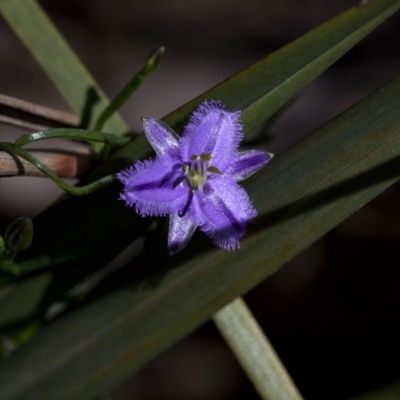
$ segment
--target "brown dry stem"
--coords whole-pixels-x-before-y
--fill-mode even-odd
[[[34,130],[34,131],[47,129],[53,127],[80,127],[80,117],[70,112],[55,109],[22,100],[8,96],[0,94],[0,122],[15,126]]]
[[[80,178],[88,172],[90,165],[90,159],[89,155],[70,152],[34,150],[30,150],[31,154],[47,166],[62,178]],[[0,177],[21,175],[26,176],[45,176],[40,170],[30,163],[19,157],[14,154],[10,154],[0,150]]]

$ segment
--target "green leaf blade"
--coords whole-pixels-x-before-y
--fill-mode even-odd
[[[318,76],[385,20],[399,9],[400,5],[399,0],[385,0],[383,1],[372,1],[365,7],[354,7],[321,25],[232,77],[201,95],[166,117],[165,121],[172,125],[179,123],[204,99],[217,99],[225,103],[230,110],[242,110],[246,132],[251,131],[273,115],[308,84]]]
[[[242,118],[246,130],[250,130],[266,121],[284,104],[303,89],[305,85],[313,80],[324,70],[400,7],[400,1],[386,0],[380,2],[371,2],[367,7],[350,9],[269,56],[206,92],[202,95],[165,117],[164,121],[171,125],[179,132],[193,109],[204,99],[217,99],[223,101],[229,109],[243,109]],[[150,147],[145,137],[140,137],[122,148],[92,175],[93,180],[102,175],[115,172],[130,165],[139,158],[149,155]],[[133,234],[133,230],[129,230],[129,224],[133,225],[139,223],[135,213],[115,213],[115,220],[121,220],[120,214],[123,214],[124,221],[119,236],[128,239],[120,242],[120,247],[115,249],[115,255],[125,246],[136,238]],[[112,196],[119,197],[114,189],[91,197],[90,213],[102,214],[105,208],[112,214]],[[111,229],[100,220],[98,231],[89,238],[84,236],[89,249],[97,249],[99,241],[111,232],[115,232],[115,227]],[[70,215],[72,207],[61,203],[62,214]],[[46,222],[46,212],[40,222],[51,223],[53,217],[49,215]],[[67,250],[70,254],[75,245],[71,244]],[[72,237],[69,233],[65,243],[69,243]],[[78,236],[75,241],[80,244],[83,240]],[[39,254],[43,250],[39,249],[32,256]],[[307,50],[310,45],[314,46],[312,50]],[[254,113],[258,113],[256,118]]]
[[[186,253],[171,259],[155,258],[160,252],[149,251],[140,259],[136,260],[117,277],[120,282],[130,282],[143,285],[121,288],[53,323],[0,367],[0,385],[4,399],[85,399],[108,389],[205,321],[220,307],[256,285],[302,249],[364,204],[397,179],[397,159],[399,143],[399,82],[397,81],[299,143],[244,184],[260,213],[256,225],[243,242],[242,250],[233,254],[192,242]],[[383,0],[371,3],[359,11],[354,9],[336,18],[332,36],[342,29],[347,32],[334,46],[344,47],[329,50],[333,44],[320,40],[320,51],[311,55],[311,49],[297,70],[279,68],[278,61],[305,49],[320,35],[327,34],[321,27],[261,62],[189,103],[164,120],[179,128],[196,105],[204,98],[222,100],[231,109],[243,109],[243,121],[250,130],[274,113],[275,103],[283,102],[295,94],[332,62],[339,53],[348,49],[399,7],[400,1]],[[71,264],[70,275],[90,265],[96,268],[145,230],[137,227],[141,220],[132,213],[122,211],[123,205],[116,201],[120,188],[113,187],[87,199],[69,199],[56,205],[35,220],[37,228],[36,249],[29,255],[44,256],[52,249],[54,257],[71,253],[77,261]],[[128,146],[114,156],[105,167],[114,172],[149,151],[144,139]],[[160,265],[161,271],[137,277],[150,261]],[[70,218],[79,212],[79,231],[75,230]],[[83,242],[91,257],[85,259],[80,252]],[[369,167],[376,168],[359,179],[353,175],[365,172]],[[55,214],[63,218],[54,225]],[[32,369],[43,356],[45,362]]]
[[[257,224],[268,226],[262,230],[253,230],[243,242],[242,251],[229,253],[210,247],[197,253],[196,243],[191,243],[187,253],[180,256],[162,260],[152,248],[142,259],[133,261],[131,267],[137,270],[140,265],[147,266],[156,261],[163,264],[164,276],[156,286],[142,285],[138,288],[122,288],[65,317],[47,328],[0,367],[0,382],[4,399],[44,400],[54,398],[55,393],[61,399],[84,399],[106,390],[133,370],[139,368],[164,349],[205,321],[223,305],[249,290],[296,254],[391,184],[400,176],[400,117],[397,111],[400,106],[400,79],[398,79],[318,130],[294,146],[252,179],[246,186],[260,208],[261,214]],[[29,367],[40,357],[46,357],[45,361],[33,371]],[[301,179],[289,174],[301,168]],[[306,167],[300,166],[306,154]],[[262,186],[264,191],[260,194],[255,188]]]
[[[81,116],[83,125],[90,127],[101,112],[109,103],[104,93],[64,39],[35,0],[0,0],[0,12],[36,60],[40,64],[74,112]],[[107,123],[105,129],[110,132],[117,133],[123,133],[128,131],[128,126],[117,113]]]

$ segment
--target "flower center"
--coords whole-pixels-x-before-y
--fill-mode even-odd
[[[188,182],[190,186],[193,190],[198,190],[203,191],[203,188],[207,181],[208,173],[222,174],[217,168],[209,165],[211,159],[211,155],[202,153],[200,156],[196,155],[191,155],[191,160],[189,164],[183,164],[182,169]]]

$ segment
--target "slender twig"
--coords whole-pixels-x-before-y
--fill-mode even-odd
[[[255,320],[249,309],[241,298],[237,298],[219,311],[213,317],[214,322],[225,339],[255,387],[262,399],[267,400],[296,400],[303,399],[278,357],[270,343]]]
[[[51,127],[79,127],[81,123],[80,121],[80,117],[75,114],[68,112],[40,105],[23,100],[0,94],[0,113],[1,121],[8,124],[25,128],[27,123],[33,125],[27,127],[35,130],[42,130]]]
[[[69,152],[51,151],[42,151],[30,150],[31,154],[42,163],[48,166],[54,173],[63,178],[80,178],[88,172],[90,163],[90,158],[89,154],[82,154]],[[31,163],[20,157],[14,154],[0,151],[0,177],[21,175],[28,176],[44,176],[46,175]]]
[[[0,123],[11,126],[31,131],[41,131],[49,129],[49,127],[50,126],[37,123],[25,121],[19,118],[15,118],[3,115],[0,115]]]

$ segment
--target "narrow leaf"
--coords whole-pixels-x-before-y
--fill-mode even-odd
[[[400,175],[400,118],[398,111],[400,104],[400,78],[370,96],[295,145],[249,181],[246,186],[261,212],[257,225],[244,241],[241,251],[230,253],[192,242],[186,253],[170,258],[164,257],[152,247],[141,257],[124,270],[126,286],[95,301],[52,324],[0,366],[0,385],[4,400],[85,399],[106,391],[132,371],[143,365],[173,343],[200,325],[225,304],[252,288],[288,260],[397,180]],[[158,265],[158,271],[149,271],[150,265]],[[140,278],[141,271],[146,269],[148,274]]]
[[[398,146],[399,121],[395,113],[399,106],[399,83],[396,82],[305,140],[279,158],[245,185],[262,214],[239,252],[232,254],[224,253],[205,245],[200,235],[187,251],[194,259],[186,259],[185,253],[173,259],[155,258],[161,251],[152,249],[114,278],[118,284],[101,290],[109,290],[119,286],[122,278],[133,286],[117,290],[51,325],[0,367],[0,385],[5,399],[87,398],[110,387],[207,319],[224,304],[251,288],[299,251],[377,194],[397,178],[399,166],[395,157]],[[359,9],[354,8],[313,31],[191,102],[165,119],[179,130],[191,111],[203,98],[223,100],[231,109],[244,109],[243,118],[249,129],[263,122],[309,82],[399,7],[400,1],[381,0]],[[112,257],[139,234],[146,233],[146,223],[116,200],[120,187],[114,185],[98,194],[79,199],[69,199],[54,206],[35,221],[38,241],[29,256],[46,257],[50,263],[67,255],[80,258],[68,265],[56,267],[58,277],[74,282],[82,269],[96,268]],[[143,140],[127,146],[115,155],[105,167],[112,172],[143,156],[149,148]],[[47,361],[33,371],[31,367],[41,354],[48,354]],[[290,57],[298,56],[293,70]],[[158,265],[157,271],[150,270],[148,265]],[[315,52],[306,49],[315,43]],[[103,168],[92,175],[104,174]],[[79,222],[79,232],[72,228]],[[373,169],[368,172],[368,162]]]
[[[221,99],[229,109],[243,109],[243,121],[247,131],[254,128],[268,119],[324,70],[400,7],[400,0],[383,0],[370,3],[362,8],[355,7],[329,21],[205,93],[166,117],[164,121],[178,129],[198,103],[204,99]],[[55,243],[45,243],[39,238],[26,256],[31,258],[45,254],[59,259],[59,252],[77,257],[91,253],[90,265],[94,268],[99,261],[103,263],[113,257],[136,238],[138,234],[143,234],[144,223],[138,220],[137,216],[117,201],[121,187],[117,184],[78,202],[73,199],[59,203],[41,215],[35,222],[41,232],[54,231],[53,222],[57,216],[58,226],[65,228],[54,239]],[[95,180],[107,174],[116,172],[149,153],[149,146],[146,138],[141,137],[122,148],[92,175],[90,179]],[[82,260],[83,265],[75,266],[83,272],[88,260]],[[82,227],[79,232],[71,231],[76,224]],[[107,210],[107,218],[96,218],[104,215],[104,210]],[[88,215],[86,223],[82,219],[82,215]],[[92,223],[96,223],[97,230],[93,231]],[[131,227],[136,224],[141,228],[135,229]],[[80,208],[80,213],[76,213],[76,207]]]
[[[90,127],[103,109],[110,103],[97,84],[70,47],[65,41],[56,28],[35,0],[0,0],[0,12],[37,61],[42,67],[70,106],[81,118],[82,125]],[[105,127],[106,131],[117,133],[127,132],[128,127],[118,114],[114,114]]]

